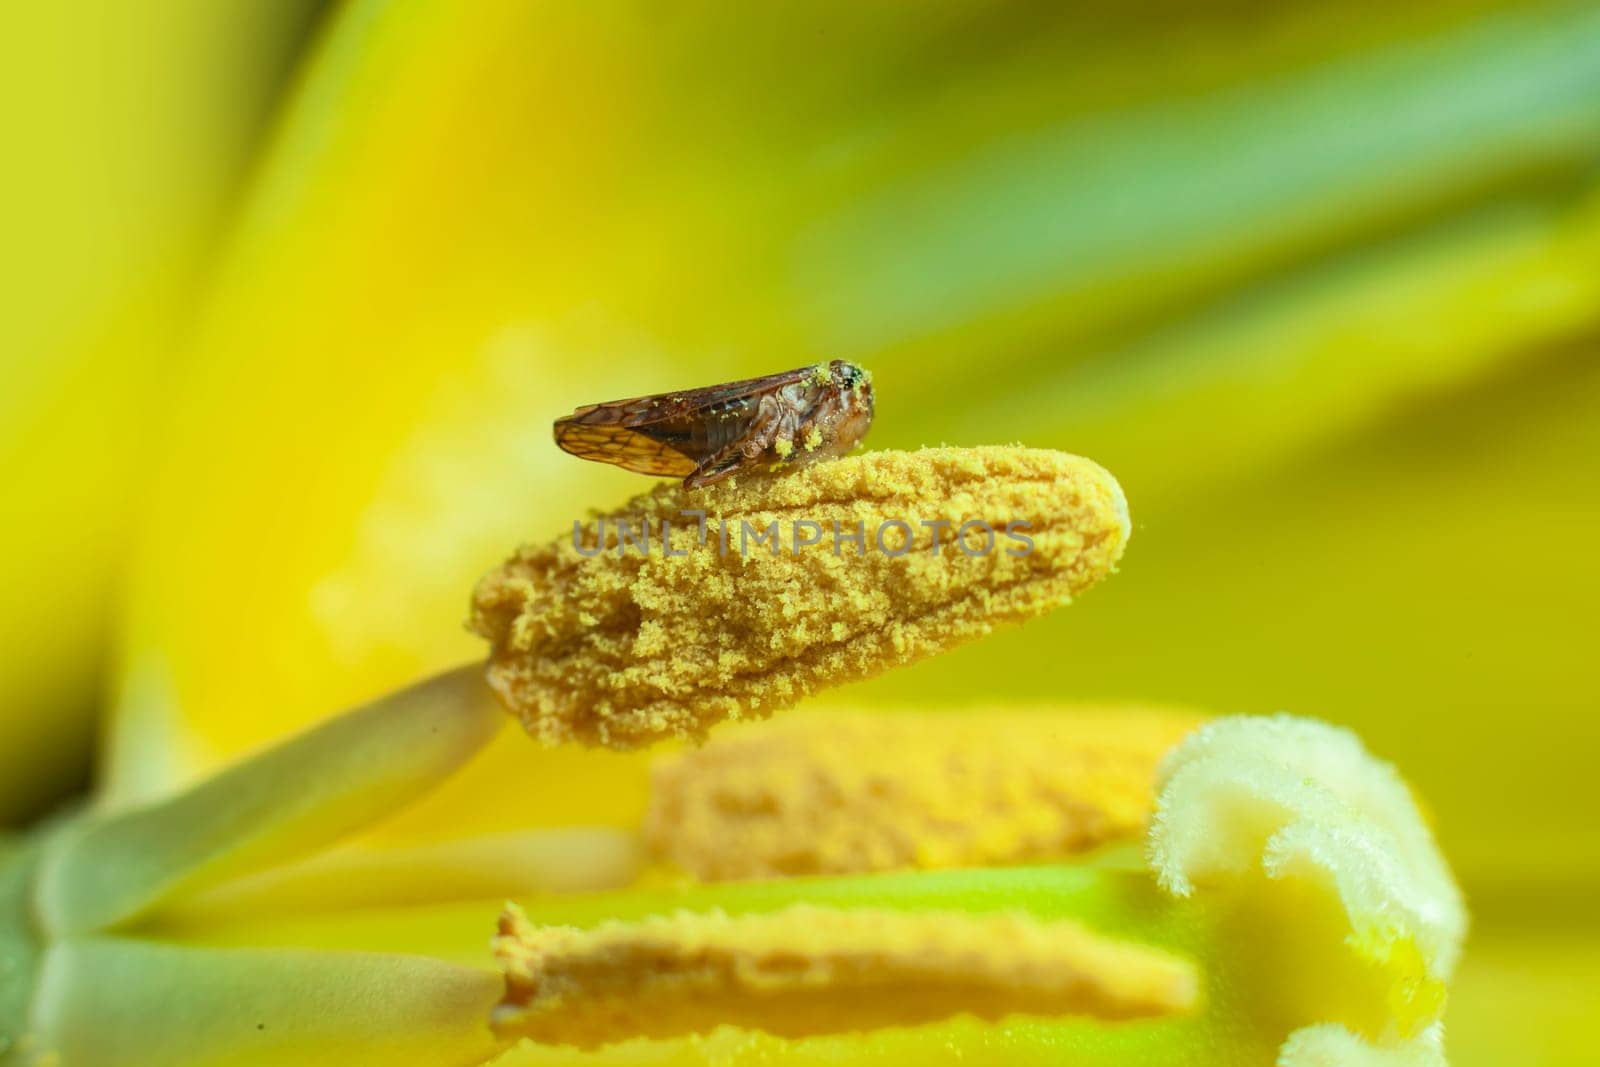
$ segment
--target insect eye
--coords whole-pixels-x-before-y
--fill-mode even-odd
[[[851,364],[844,364],[841,368],[841,381],[844,387],[848,388],[852,388],[860,381],[860,373],[859,368]]]

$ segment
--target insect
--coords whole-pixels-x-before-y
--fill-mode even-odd
[[[696,489],[745,470],[775,469],[845,455],[866,435],[875,411],[870,374],[852,363],[836,360],[776,374],[686,391],[587,405],[554,422],[555,441],[562,450],[581,458],[613,464],[638,473],[684,478],[683,486]]]

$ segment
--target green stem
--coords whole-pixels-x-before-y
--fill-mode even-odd
[[[83,819],[52,841],[40,869],[36,904],[43,927],[55,936],[109,929],[139,916],[175,896],[312,853],[396,811],[450,775],[489,741],[506,718],[484,684],[481,667],[474,665],[447,672],[335,718],[220,773],[174,797],[130,811]]]
[[[28,1032],[28,1016],[41,949],[39,936],[32,912],[29,890],[38,862],[38,848],[33,844],[7,840],[0,847],[0,1063],[8,1063]]]

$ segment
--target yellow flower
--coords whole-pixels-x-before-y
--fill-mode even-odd
[[[1600,877],[1600,836],[1589,813],[1600,204],[1595,179],[1598,25],[1589,4],[1317,2],[1249,10],[1196,4],[1153,20],[1092,8],[1047,14],[980,2],[907,17],[894,4],[819,2],[776,22],[717,8],[671,19],[526,1],[364,0],[340,7],[312,50],[226,235],[198,233],[221,182],[208,143],[235,100],[172,56],[243,69],[230,47],[259,58],[255,22],[195,4],[160,13],[165,27],[204,7],[218,32],[64,19],[63,59],[7,65],[24,135],[15,180],[1,463],[7,475],[1,801],[18,813],[62,789],[95,689],[102,630],[115,633],[110,721],[94,801],[97,818],[149,810],[341,710],[476,655],[480,643],[459,626],[463,591],[519,538],[623,498],[638,481],[557,457],[548,418],[572,405],[845,356],[878,369],[884,404],[873,444],[908,448],[939,441],[1025,441],[1090,454],[1115,469],[1139,507],[1139,561],[1112,596],[867,684],[847,698],[865,708],[1124,696],[1266,711],[1282,705],[1353,727],[1397,760],[1437,811],[1439,833],[1475,902],[1476,942],[1453,992],[1452,1044],[1459,1063],[1587,1055],[1594,979],[1587,900]],[[166,1005],[213,990],[219,1035],[234,1022],[223,975],[174,967],[166,986],[115,960],[171,959],[164,931],[183,928],[184,946],[405,952],[479,966],[486,900],[629,883],[643,861],[637,827],[664,802],[649,787],[648,756],[536,749],[514,730],[418,803],[330,848],[234,872],[185,898],[181,919],[131,919],[136,938],[69,934],[82,953],[51,948],[50,987],[146,993],[127,1013],[159,1020]],[[412,1001],[316,1036],[329,1056],[387,1055]],[[992,842],[933,837],[929,864],[998,862],[1011,843],[1056,831],[1006,824]],[[189,1046],[111,1049],[109,997],[77,1001],[83,1037],[104,1055],[167,1057]],[[916,844],[829,844],[814,861],[897,866]],[[48,150],[60,139],[142,147],[116,167]],[[1334,1061],[1361,1038],[1309,1023],[1294,1047]],[[165,137],[138,102],[160,97],[206,110]],[[355,976],[307,995],[376,999],[376,985]],[[83,263],[130,282],[62,292]],[[8,886],[30,885],[28,849],[7,851]],[[136,226],[103,226],[100,204],[133,203]],[[73,334],[66,345],[32,346],[39,322]],[[106,63],[101,36],[142,65]],[[958,1048],[1005,1044],[989,1027]]]
[[[1402,782],[1345,733],[1299,720],[1221,719],[1168,749],[1180,717],[1123,715],[1062,726],[1059,717],[1014,715],[988,732],[958,718],[902,720],[922,736],[903,759],[865,745],[843,760],[814,757],[850,719],[814,714],[797,722],[810,741],[781,747],[796,777],[764,776],[765,801],[729,823],[732,834],[658,815],[635,828],[634,848],[604,831],[553,831],[502,844],[504,884],[543,886],[535,920],[513,908],[502,917],[496,948],[506,972],[504,992],[486,965],[490,903],[455,902],[454,853],[339,852],[347,840],[463,767],[504,721],[480,668],[471,665],[393,693],[157,802],[71,817],[6,856],[6,948],[18,964],[0,1024],[19,1057],[66,1067],[227,1062],[487,1062],[515,1037],[536,1039],[511,1054],[538,1060],[566,1045],[631,1055],[805,1060],[816,1053],[849,1060],[962,1053],[989,1022],[1023,1061],[1065,1045],[1087,1062],[1120,1063],[1135,1047],[1172,1062],[1233,1064],[1284,1048],[1279,1063],[1299,1067],[1344,1046],[1377,1056],[1430,1054],[1465,922],[1456,889]],[[879,520],[912,505],[934,523],[1011,513],[1030,524],[1038,551],[1005,558],[880,545],[830,604],[849,629],[810,685],[848,682],[1068,599],[1117,560],[1129,522],[1110,475],[1074,457],[998,448],[865,456],[696,498],[723,521],[817,509]],[[506,583],[526,585],[496,627],[488,678],[540,650],[507,635],[554,632],[601,603],[656,607],[678,622],[711,617],[723,593],[715,582],[674,577],[724,563],[710,541],[685,557],[663,556],[664,598],[624,552],[585,556],[580,542],[521,553],[479,588],[479,612],[496,610]],[[695,730],[781,702],[789,655],[768,661],[757,632],[735,638],[768,671],[707,672],[679,709],[710,709]],[[661,765],[659,806],[679,809],[701,789],[728,800],[729,755],[712,747]],[[793,589],[823,584],[796,544],[789,555],[749,561],[790,579],[744,582],[752,619],[774,618]],[[932,766],[968,766],[973,804],[956,822],[917,798]],[[651,620],[644,613],[597,644],[558,636],[577,695],[602,676],[586,667]],[[754,773],[795,726],[730,740],[737,769]],[[720,624],[684,627],[683,659],[730,647]],[[1079,769],[1020,808],[1000,798],[1051,781],[1039,767]],[[1115,858],[1149,823],[1149,869]],[[687,503],[671,490],[634,503],[630,515]],[[894,724],[865,720],[856,738],[894,741]],[[694,869],[768,877],[722,883],[695,881]],[[357,893],[342,900],[320,891],[331,878],[352,879]],[[292,909],[311,899],[322,912],[298,925]],[[862,641],[859,634],[904,630],[915,638]],[[641,733],[622,728],[609,740],[634,745]],[[562,721],[546,735],[585,737]],[[532,845],[543,866],[513,861]],[[782,794],[784,782],[830,787]],[[867,789],[840,788],[864,772]]]

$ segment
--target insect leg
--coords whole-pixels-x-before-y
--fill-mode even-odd
[[[683,485],[687,488],[697,488],[720,481],[733,473],[748,461],[739,450],[738,446],[734,445],[708,457],[690,474],[684,478]]]
[[[780,433],[790,410],[776,395],[768,393],[761,397],[754,417],[739,446],[744,456],[749,459],[754,459],[771,446]]]
[[[793,406],[782,405],[773,429],[772,438],[765,447],[770,447],[780,442],[787,442],[788,450],[784,452],[785,458],[792,451],[794,442],[798,434],[800,419],[799,413]]]

